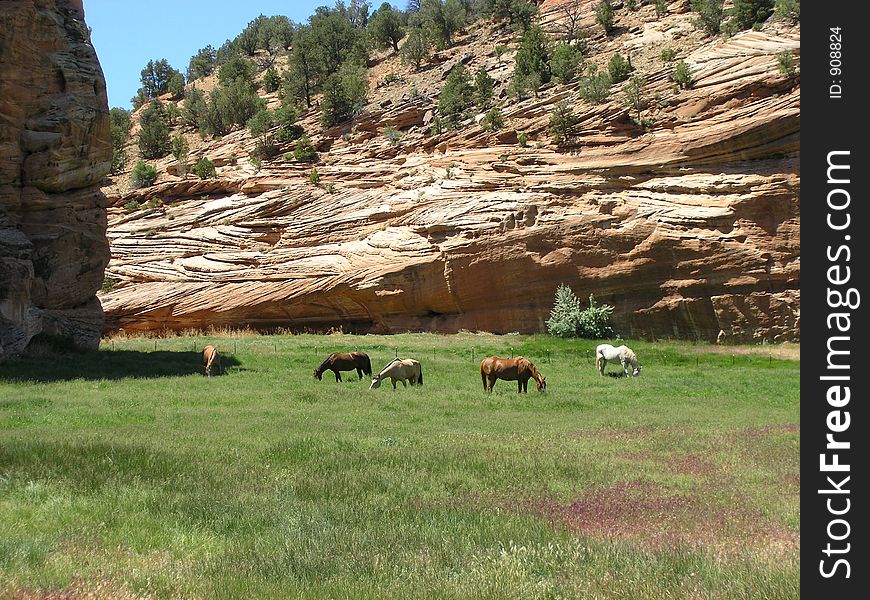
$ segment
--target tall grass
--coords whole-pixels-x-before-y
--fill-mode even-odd
[[[105,342],[98,353],[27,357],[0,366],[0,596],[64,590],[95,597],[296,598],[466,598],[792,598],[798,596],[799,459],[799,363],[746,347],[714,354],[701,344],[631,342],[644,369],[641,378],[601,377],[594,368],[594,342],[527,336],[405,334],[394,336],[258,336],[226,334],[159,339],[123,338]],[[337,384],[328,372],[320,383],[310,373],[330,351],[366,350],[377,370],[396,355],[419,359],[425,375],[423,388],[373,389],[349,372]],[[525,355],[547,376],[548,392],[517,395],[515,383],[499,381],[491,395],[484,394],[477,365],[486,354]],[[198,353],[209,342],[220,348],[229,367],[224,377],[203,378]]]

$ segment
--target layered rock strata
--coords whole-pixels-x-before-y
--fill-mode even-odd
[[[99,184],[110,168],[111,152],[106,90],[103,76],[85,24],[81,2],[58,0],[18,0],[0,4],[0,135],[0,358],[22,351],[34,335],[44,333],[67,338],[81,348],[96,348],[103,326],[103,311],[96,297],[110,253],[106,236],[106,201]]]
[[[733,341],[798,341],[800,313],[799,76],[780,73],[776,55],[789,49],[799,60],[799,31],[744,32],[728,40],[704,39],[684,57],[693,70],[694,86],[680,91],[669,78],[673,66],[656,59],[644,68],[652,106],[642,115],[652,126],[639,125],[621,100],[624,84],[614,86],[610,101],[599,106],[581,100],[577,86],[548,86],[536,97],[501,105],[506,127],[493,133],[475,125],[433,136],[428,132],[438,87],[390,96],[376,88],[366,110],[353,125],[312,135],[321,153],[319,186],[308,183],[311,166],[279,159],[265,162],[258,172],[244,158],[254,143],[245,131],[200,146],[190,159],[207,155],[220,166],[217,180],[165,177],[154,187],[115,196],[110,213],[111,291],[102,296],[110,329],[143,330],[249,326],[323,330],[340,326],[352,331],[467,330],[543,332],[558,284],[568,283],[579,296],[613,304],[616,332],[627,337],[672,337],[715,340],[720,329]],[[615,43],[625,52],[674,41],[666,36],[685,35],[686,14],[651,21]],[[510,61],[460,46],[428,71],[444,75],[460,60],[472,71],[484,64],[504,91],[511,73]],[[546,135],[550,114],[559,101],[567,102],[579,119],[567,142],[557,147]],[[314,111],[300,122],[311,133],[319,129]],[[402,131],[400,140],[383,134],[387,125]],[[162,172],[175,171],[170,159],[160,165]],[[518,144],[518,131],[530,139],[526,147]]]

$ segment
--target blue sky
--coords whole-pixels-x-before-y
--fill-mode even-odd
[[[107,83],[110,107],[130,108],[130,99],[141,85],[140,72],[149,60],[165,58],[177,69],[185,74],[190,57],[209,43],[217,49],[227,39],[233,38],[252,20],[260,14],[269,16],[283,14],[295,22],[306,22],[317,6],[334,4],[334,0],[263,0],[249,1],[217,0],[148,0],[144,2],[125,0],[84,0],[86,22],[92,30],[92,41],[98,55]],[[405,7],[405,0],[393,0],[392,5]],[[373,2],[372,11],[381,4]]]

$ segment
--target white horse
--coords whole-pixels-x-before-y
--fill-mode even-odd
[[[620,362],[623,368],[625,376],[629,376],[628,365],[629,362],[633,368],[632,376],[640,376],[640,371],[637,356],[631,349],[624,345],[615,347],[610,344],[602,344],[596,347],[596,366],[600,374],[604,375],[606,365],[608,360]]]
[[[393,388],[395,391],[397,381],[401,381],[406,388],[409,381],[413,385],[423,385],[423,379],[421,366],[418,361],[411,359],[402,359],[396,358],[384,367],[372,380],[370,389],[376,389],[380,387],[381,381],[387,378],[391,379]]]

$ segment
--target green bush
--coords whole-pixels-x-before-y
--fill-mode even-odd
[[[693,82],[690,66],[684,61],[680,61],[676,64],[670,78],[677,83],[681,89],[691,88]]]
[[[481,121],[481,127],[487,131],[495,131],[504,127],[504,120],[500,110],[496,107],[494,107],[489,110]]]
[[[740,30],[748,29],[767,20],[773,14],[774,8],[774,0],[734,0],[732,12],[733,18]]]
[[[350,120],[360,112],[363,108],[368,90],[367,76],[364,69],[346,63],[339,72],[329,76],[323,86],[323,94],[321,102],[321,122],[324,127],[331,127]]]
[[[528,134],[525,132],[523,132],[518,135],[518,142],[521,147],[527,147],[528,143]]]
[[[221,84],[228,84],[237,80],[241,80],[248,84],[253,84],[253,80],[255,73],[255,68],[252,62],[239,56],[234,56],[218,68],[218,79]]]
[[[646,79],[642,76],[637,74],[632,76],[624,88],[623,95],[623,100],[625,105],[629,110],[634,109],[637,113],[637,121],[642,123],[641,114],[649,105],[649,100],[645,92]]]
[[[192,170],[200,179],[215,178],[216,174],[214,163],[206,157],[201,157],[195,164]]]
[[[272,93],[278,90],[281,84],[281,78],[277,72],[273,67],[270,67],[263,76],[263,85],[265,92]]]
[[[465,24],[467,13],[463,0],[422,0],[418,13],[427,32],[438,48],[449,47],[452,43],[453,37]]]
[[[553,142],[557,144],[562,144],[567,138],[571,129],[577,124],[578,119],[569,106],[566,101],[561,101],[556,104],[550,116],[548,131]]]
[[[296,144],[293,155],[295,159],[300,162],[316,162],[318,159],[318,154],[307,135],[303,135]]]
[[[711,35],[718,34],[721,30],[722,21],[724,16],[723,0],[691,0],[691,9],[698,14],[695,24],[698,28]]]
[[[629,61],[619,53],[615,53],[611,58],[608,64],[608,71],[610,75],[612,84],[619,83],[626,80],[633,69]]]
[[[495,82],[488,74],[485,67],[481,66],[475,77],[474,84],[474,102],[478,109],[482,111],[490,107],[492,103]]]
[[[320,176],[316,168],[312,168],[312,171],[310,172],[309,179],[310,183],[314,185],[318,185],[320,181]]]
[[[676,55],[676,50],[672,48],[666,48],[661,51],[660,57],[663,62],[672,62]]]
[[[263,109],[258,112],[249,120],[247,125],[252,136],[256,139],[256,143],[253,154],[260,158],[270,157],[275,155],[277,151],[273,140],[273,136],[271,130],[275,124],[274,113],[266,109]]]
[[[182,135],[178,134],[172,138],[172,154],[177,161],[179,174],[183,176],[186,172],[187,168],[187,158],[189,149],[189,145],[186,139]]]
[[[289,142],[300,138],[304,133],[304,129],[300,126],[296,124],[297,112],[295,108],[291,105],[284,105],[272,111],[274,123],[278,128],[275,134],[275,138],[280,142]]]
[[[131,172],[130,179],[132,186],[137,189],[150,186],[156,181],[158,174],[156,168],[140,160],[134,167]]]
[[[210,75],[214,70],[216,66],[216,50],[210,45],[199,50],[190,60],[187,71],[187,79],[190,81]]]
[[[800,0],[775,0],[774,7],[774,12],[777,17],[795,22],[800,22]]]
[[[788,75],[793,75],[796,70],[794,62],[793,54],[791,50],[785,50],[777,53],[778,68],[781,73]]]
[[[450,126],[454,127],[465,118],[467,110],[472,106],[474,93],[474,89],[470,82],[470,77],[464,65],[458,63],[451,70],[439,95],[438,102],[438,111],[440,115]]]
[[[393,9],[389,3],[385,2],[375,11],[370,20],[368,26],[368,31],[375,45],[381,49],[391,47],[395,54],[399,52],[398,42],[404,37],[405,31],[403,26],[401,13]]]
[[[611,337],[613,333],[612,329],[609,324],[611,315],[613,311],[613,306],[603,304],[599,306],[595,303],[594,297],[590,293],[589,300],[589,307],[581,312],[578,320],[577,335],[583,338],[597,339]]]
[[[112,172],[117,173],[123,170],[128,161],[128,156],[125,148],[131,127],[131,112],[124,109],[115,107],[110,110],[110,127],[112,143]]]
[[[185,79],[182,73],[178,71],[174,71],[170,78],[167,89],[173,99],[182,99],[184,96]]]
[[[428,57],[430,50],[430,43],[428,35],[424,29],[416,28],[409,33],[405,42],[400,51],[403,63],[414,65],[415,70],[419,70],[421,64],[424,59]]]
[[[140,115],[140,129],[138,139],[138,146],[143,159],[159,159],[170,153],[170,147],[169,128],[167,124],[167,117],[164,105],[158,100],[154,100]]]
[[[580,95],[584,100],[598,104],[605,102],[609,96],[611,83],[611,78],[607,71],[593,72],[588,76],[581,78],[579,88]]]
[[[162,59],[155,61],[152,59],[140,73],[140,77],[142,85],[138,93],[142,97],[146,100],[153,99],[170,91],[171,82],[176,92],[178,88],[179,77],[182,88],[184,84],[184,77],[180,72],[171,67],[166,59]]]
[[[511,86],[512,92],[517,96],[521,96],[531,89],[536,95],[539,88],[550,81],[551,77],[550,61],[552,46],[550,39],[540,26],[534,25],[524,33],[515,57],[515,63]]]
[[[561,337],[575,337],[577,333],[581,310],[581,305],[579,300],[570,288],[564,284],[560,284],[555,292],[554,305],[550,313],[550,317],[546,322],[547,329],[550,335]]]
[[[605,34],[610,34],[614,28],[614,24],[615,12],[609,0],[600,0],[595,9],[596,21],[604,28]]]
[[[668,14],[669,10],[667,6],[667,0],[655,0],[655,11],[658,18],[667,14]]]
[[[554,48],[550,62],[551,73],[564,84],[571,82],[575,76],[582,63],[582,54],[576,45],[561,43]]]
[[[400,141],[403,136],[402,132],[392,126],[389,125],[384,128],[383,133],[385,138],[389,141],[391,145],[397,145]]]

